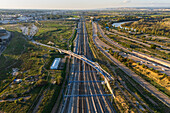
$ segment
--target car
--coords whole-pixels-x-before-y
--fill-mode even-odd
[[[157,64],[153,63],[154,66],[157,66]]]
[[[145,62],[141,61],[139,62],[143,63]]]
[[[166,71],[164,70],[166,69],[162,68],[163,71]]]

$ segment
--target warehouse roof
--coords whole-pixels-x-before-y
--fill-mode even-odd
[[[0,29],[0,33],[6,33],[6,30],[4,29]]]
[[[55,59],[53,63],[50,68],[51,69],[57,69],[60,62],[61,58],[55,58]]]

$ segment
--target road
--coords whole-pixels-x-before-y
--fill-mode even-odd
[[[61,109],[61,105],[60,107],[61,102],[60,101],[63,95],[63,94],[67,80],[69,73],[70,64],[70,60],[68,60],[67,65],[66,71],[66,75],[63,83],[62,86],[61,90],[57,99],[55,105],[54,105],[52,110],[51,113],[55,113]],[[65,58],[66,60],[66,57]]]
[[[129,53],[131,56],[136,57],[137,57],[146,61],[147,62],[149,62],[153,64],[157,64],[160,68],[161,66],[161,70],[159,67],[159,71],[163,71],[162,68],[164,68],[167,74],[170,75],[170,63],[169,61],[165,61],[165,60],[153,57],[150,57],[147,55],[146,54],[135,51],[132,51],[132,52],[128,49],[119,44],[115,42],[105,35],[104,34],[104,33],[100,26],[97,24],[98,31],[99,31],[103,38],[104,38],[110,43],[120,49],[124,50],[124,51]],[[152,67],[154,67],[153,65]]]
[[[145,46],[149,48],[151,47],[151,44],[153,44],[158,46],[157,48],[156,49],[163,52],[168,53],[170,53],[169,49],[170,51],[170,49],[166,48],[166,51],[165,49],[164,51],[165,47],[164,46],[160,46],[160,44],[159,47],[157,43],[156,45],[155,43],[146,41],[147,43],[142,42],[142,40],[136,39],[131,38],[133,37],[129,38],[124,36],[118,36],[127,40],[130,40],[131,41],[139,44]],[[115,35],[119,35],[118,34],[107,31],[106,32],[106,33]],[[164,49],[159,48],[161,47],[164,47]],[[138,42],[138,40],[139,40],[139,41]],[[149,43],[149,44],[148,45],[148,43]]]
[[[0,56],[6,48],[6,46],[2,45],[0,47]]]
[[[61,53],[64,53],[74,57],[82,61],[86,62],[86,63],[94,68],[100,73],[108,80],[113,80],[113,77],[103,69],[100,67],[100,65],[95,62],[94,62],[91,60],[87,59],[84,55],[80,55],[76,53],[74,53],[70,51],[57,48],[53,46],[48,45],[40,43],[41,42],[37,42],[33,40],[31,40],[32,43],[37,45],[46,47],[57,50]]]
[[[100,113],[105,113],[109,112],[110,113],[114,113],[115,111],[108,98],[106,93],[104,91],[101,82],[103,81],[99,81],[99,75],[97,71],[91,66],[89,65],[85,62],[76,58],[73,58],[73,63],[71,71],[71,75],[69,79],[69,82],[66,95],[72,95],[70,96],[65,97],[65,100],[63,104],[63,108],[61,112],[64,113],[71,113],[69,112],[76,113],[78,112],[83,113],[89,113],[93,112]],[[80,24],[79,22],[80,31],[76,40],[76,45],[74,50],[75,53],[86,56],[87,58],[91,60],[93,56],[92,55],[91,51],[88,44],[88,39],[85,24],[84,20],[82,17]]]
[[[125,36],[119,36],[128,40],[130,40],[136,42],[145,46],[150,47],[151,44],[157,45],[159,48],[157,48],[158,50],[163,51],[167,53],[170,53],[169,49],[170,51],[170,47],[160,45],[154,42],[148,41],[145,42],[147,43],[143,43],[143,40],[139,39],[136,39],[131,36],[130,37],[132,38],[123,37]],[[110,30],[115,33],[112,34],[121,35],[125,35],[126,37],[127,33],[120,32],[114,29]],[[108,32],[109,34],[112,32]]]
[[[148,91],[150,92],[161,101],[168,106],[170,106],[170,101],[169,97],[164,94],[156,89],[156,88],[146,81],[139,76],[129,69],[124,65],[116,59],[103,49],[101,45],[98,45],[95,40],[96,36],[93,36],[93,40],[97,48],[108,58],[123,71],[128,75],[131,77],[144,88]],[[96,28],[98,27],[94,27],[92,28]]]
[[[124,52],[119,51],[116,49],[108,45],[102,41],[98,38],[96,38],[96,43],[97,43],[103,46],[103,47],[110,48],[111,48],[113,52],[119,52],[119,56],[120,55],[124,57],[128,57],[126,58],[132,59],[136,62],[140,62],[138,63],[143,64],[150,68],[152,68],[159,71],[159,72],[167,74],[169,77],[170,75],[170,69],[164,66],[160,65],[159,64],[147,59],[148,58],[143,57],[138,54],[134,54],[135,51],[131,52],[131,54],[127,54]],[[156,64],[158,65],[155,65]]]
[[[7,31],[7,35],[5,36],[0,37],[3,39],[4,38],[10,37],[9,40],[10,41],[8,41],[4,44],[0,44],[0,57],[1,55],[4,51],[5,51],[7,47],[10,43],[11,39],[13,38],[13,34],[11,32]]]

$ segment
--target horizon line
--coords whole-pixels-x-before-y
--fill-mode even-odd
[[[97,10],[108,9],[112,9],[116,8],[114,9],[121,8],[165,8],[170,9],[170,7],[162,6],[161,7],[155,6],[151,6],[147,7],[149,6],[135,7],[130,7],[126,6],[128,7],[110,7],[106,8],[108,7],[104,8],[80,8],[82,9],[78,8],[67,8],[69,9],[65,8],[57,8],[59,9],[55,8],[50,8],[52,9],[48,8],[43,8],[45,9],[41,8],[9,8],[11,9],[7,8],[0,8],[0,10],[12,10],[10,9],[15,10]]]

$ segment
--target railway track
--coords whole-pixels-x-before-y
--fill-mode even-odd
[[[115,111],[109,100],[107,96],[85,96],[88,95],[104,95],[105,93],[101,84],[101,82],[92,82],[94,81],[98,81],[98,74],[93,67],[92,67],[83,61],[76,58],[73,58],[73,64],[78,64],[80,65],[75,65],[72,67],[71,78],[70,76],[70,81],[78,81],[76,82],[69,83],[68,88],[67,95],[73,95],[65,98],[64,106],[61,112],[64,113],[114,113]],[[76,50],[75,53],[86,56],[87,58],[91,60],[93,58],[92,53],[89,46],[88,41],[85,23],[85,22],[82,16],[79,24],[80,30],[75,49]],[[86,95],[84,96],[76,96],[78,95]]]

